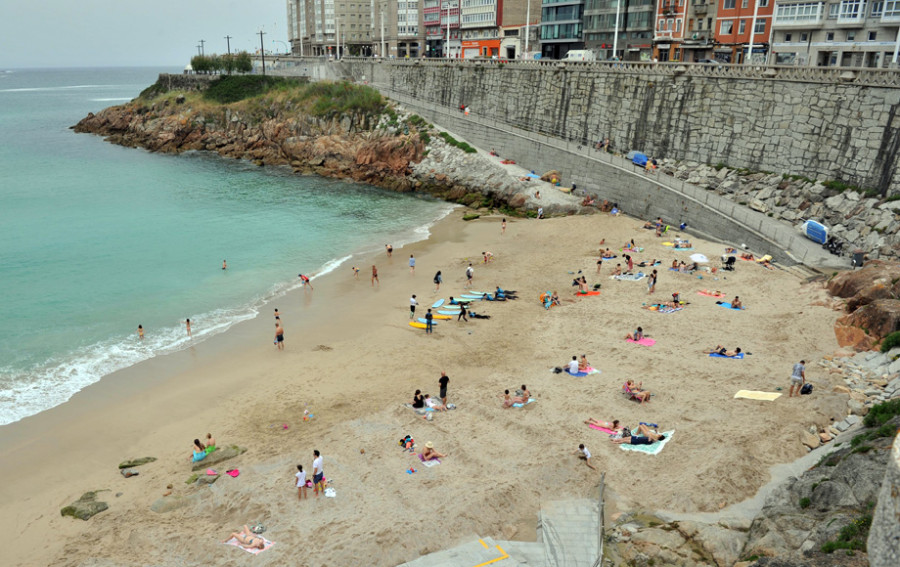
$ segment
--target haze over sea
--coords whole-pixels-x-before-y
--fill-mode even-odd
[[[297,274],[328,271],[342,265],[348,273],[354,255],[380,249],[389,242],[396,246],[427,237],[428,227],[452,208],[446,203],[318,177],[293,175],[288,169],[265,168],[196,152],[173,157],[112,145],[95,136],[73,133],[69,128],[88,113],[130,100],[155,81],[158,73],[177,69],[143,68],[0,70],[0,335],[0,426],[63,403],[79,390],[118,369],[190,346],[182,321],[191,318],[195,344],[257,314],[264,303],[299,285]],[[144,326],[146,339],[138,341],[137,324]],[[228,271],[221,270],[223,258],[228,260]]]

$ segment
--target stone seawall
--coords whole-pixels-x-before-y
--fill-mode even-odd
[[[815,179],[838,180],[856,186],[891,193],[900,192],[900,173],[895,169],[900,150],[900,89],[896,83],[897,74],[876,74],[863,81],[861,70],[839,74],[779,68],[717,70],[714,66],[640,65],[530,64],[526,62],[498,65],[428,61],[381,61],[365,59],[338,61],[308,60],[280,61],[275,73],[300,74],[316,79],[350,79],[388,87],[393,91],[450,109],[468,104],[473,115],[484,116],[527,130],[588,144],[608,135],[617,151],[639,150],[654,156],[804,176]]]

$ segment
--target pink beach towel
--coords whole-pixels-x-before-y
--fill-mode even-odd
[[[417,455],[421,462],[425,463],[426,465],[430,462],[433,461],[439,464],[441,460],[437,459],[431,459],[430,461],[426,461],[422,453],[417,454]]]
[[[240,545],[236,539],[233,537],[224,544],[231,545],[255,555],[267,550],[275,544],[275,542],[270,541],[264,538],[262,538],[264,542],[264,549],[254,548],[249,549]]]
[[[213,469],[210,468],[206,470],[206,475],[211,476],[213,476],[219,474],[218,472]]]
[[[724,297],[726,295],[723,293],[717,294],[704,291],[698,291],[697,293],[702,296],[718,298]]]
[[[657,342],[653,339],[648,338],[644,337],[638,341],[634,341],[633,339],[626,339],[627,342],[639,344],[645,346],[652,346]]]
[[[612,435],[617,433],[617,432],[594,424],[589,424],[589,427],[593,429],[601,431]]]
[[[226,474],[234,478],[238,477],[240,473],[238,469],[231,469],[233,470],[226,471]]]

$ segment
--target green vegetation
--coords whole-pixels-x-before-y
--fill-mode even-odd
[[[449,133],[445,132],[441,132],[439,135],[450,145],[458,148],[462,150],[467,153],[475,153],[478,151],[474,148],[473,148],[468,144],[464,142],[460,142],[453,138]]]
[[[201,473],[193,473],[185,482],[185,484],[193,484],[199,478],[200,474]]]
[[[145,89],[140,93],[139,98],[149,100],[155,98],[168,92],[168,89],[164,85],[157,81]]]
[[[263,94],[275,87],[282,85],[286,82],[285,78],[256,75],[249,75],[247,76],[224,76],[212,82],[208,88],[203,93],[203,97],[207,100],[223,104],[232,103]]]
[[[301,98],[305,99],[318,98],[310,111],[313,115],[330,119],[340,116],[350,116],[368,122],[368,118],[379,116],[386,112],[396,121],[396,113],[386,105],[384,98],[375,90],[366,86],[360,86],[345,82],[334,83],[320,82],[304,86]]]
[[[877,405],[872,407],[869,412],[864,418],[863,422],[866,427],[883,426],[879,428],[878,432],[883,433],[880,437],[892,436],[897,430],[891,426],[885,426],[886,422],[895,416],[900,415],[900,399],[895,399]],[[886,427],[890,428],[890,431],[886,429],[882,431]]]
[[[836,539],[825,543],[821,548],[821,552],[829,554],[839,549],[866,551],[866,541],[873,517],[869,513],[860,517],[841,529]]]
[[[808,508],[811,504],[811,499],[807,497],[805,497],[800,499],[799,504],[800,508],[803,509]]]
[[[426,122],[424,119],[417,115],[413,114],[407,119],[407,123],[417,128],[421,128],[421,127],[425,126]]]
[[[425,131],[419,131],[419,136],[422,142],[426,145],[430,144],[431,140],[430,135]]]
[[[717,171],[719,171],[724,168],[727,167],[725,163],[723,162],[719,162],[712,167]]]
[[[215,54],[209,55],[198,55],[191,58],[191,67],[197,73],[205,74],[222,73],[232,74],[233,72],[248,73],[252,70],[252,61],[250,55],[246,52],[240,52],[233,54],[219,55]]]
[[[464,216],[462,220],[465,221],[469,221],[474,220],[480,218],[480,214],[468,214]]]
[[[888,352],[888,351],[897,346],[900,346],[900,331],[896,331],[889,334],[882,340],[880,349],[882,353]]]

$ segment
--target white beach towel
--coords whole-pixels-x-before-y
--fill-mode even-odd
[[[254,548],[246,548],[240,545],[236,538],[232,537],[231,539],[224,543],[227,545],[231,545],[250,553],[256,555],[272,547],[276,543],[263,538],[264,544],[264,549]]]

